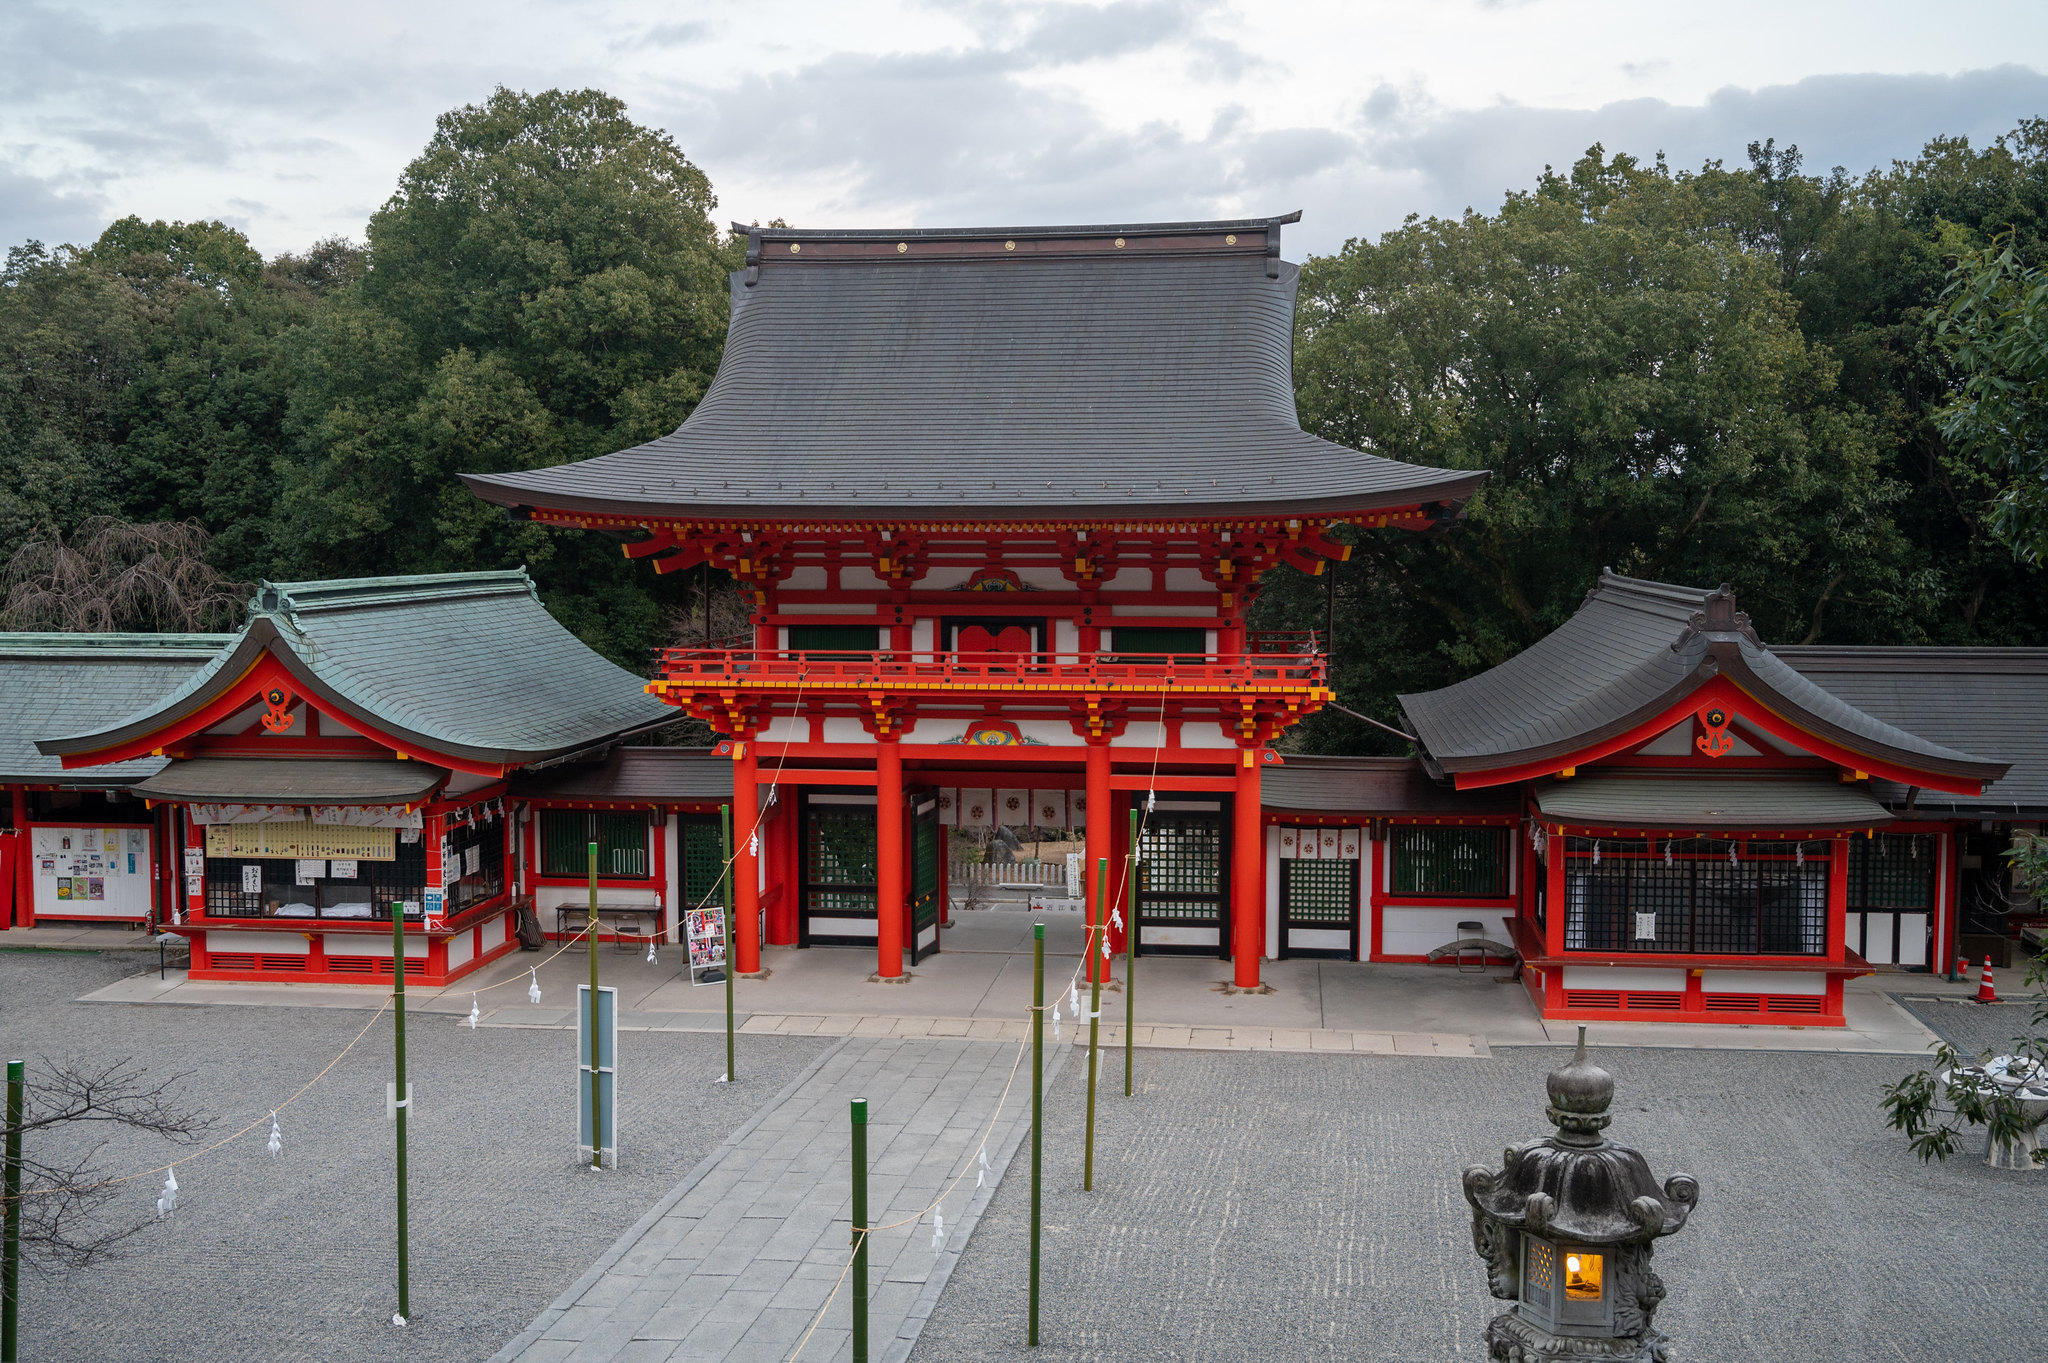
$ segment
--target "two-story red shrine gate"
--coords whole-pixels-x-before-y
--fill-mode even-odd
[[[1245,625],[1263,576],[1282,562],[1311,572],[1349,552],[1330,537],[1335,526],[1426,529],[1447,523],[1484,475],[1413,467],[1332,445],[1299,429],[1290,374],[1297,268],[1280,260],[1280,227],[1299,216],[1233,222],[987,231],[818,232],[751,227],[722,367],[702,402],[677,432],[644,445],[562,468],[465,478],[476,494],[537,522],[610,532],[659,573],[715,564],[749,594],[752,635],[726,648],[670,651],[653,690],[729,739],[738,828],[756,828],[758,784],[772,784],[783,810],[740,846],[737,967],[758,972],[761,943],[873,942],[879,979],[901,978],[904,958],[937,944],[940,788],[1055,794],[1086,834],[1088,863],[1119,860],[1132,796],[1146,793],[1149,887],[1132,903],[1141,949],[1209,951],[1232,958],[1238,988],[1257,988],[1264,933],[1260,780],[1276,735],[1329,700],[1323,660],[1310,639],[1259,639]]]
[[[524,769],[595,752],[630,732],[670,722],[673,712],[644,693],[641,681],[593,653],[549,617],[523,571],[260,585],[242,632],[221,643],[212,659],[129,715],[98,713],[91,728],[35,745],[70,772],[153,760],[162,768],[127,788],[154,807],[174,811],[181,855],[161,869],[178,887],[175,916],[162,926],[192,939],[194,979],[365,980],[393,974],[390,922],[397,913],[420,928],[407,942],[407,973],[435,985],[460,976],[514,948],[513,897],[537,890],[527,843],[513,832],[523,808],[508,801],[508,777]]]

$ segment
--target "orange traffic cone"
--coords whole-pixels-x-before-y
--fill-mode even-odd
[[[1975,1001],[1982,1003],[1997,1003],[1997,999],[1989,957],[1987,955]]]

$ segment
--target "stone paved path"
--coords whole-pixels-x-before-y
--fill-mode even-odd
[[[764,1363],[789,1359],[839,1282],[850,1253],[849,1100],[869,1100],[870,1216],[883,1225],[913,1216],[933,1201],[965,1166],[997,1116],[987,1148],[992,1174],[979,1189],[971,1172],[944,1197],[946,1246],[935,1251],[931,1217],[872,1236],[870,1330],[873,1357],[886,1363],[906,1357],[977,1220],[1029,1125],[1030,1063],[1013,1041],[850,1035],[696,1169],[527,1329],[494,1357],[507,1363],[614,1360]],[[807,1363],[850,1358],[850,1289],[842,1286],[799,1357]],[[1056,1074],[1066,1047],[1049,1048],[1048,1073]]]

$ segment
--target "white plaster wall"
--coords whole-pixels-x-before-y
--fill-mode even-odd
[[[304,955],[310,953],[310,944],[305,936],[298,932],[245,932],[210,930],[205,933],[205,950],[232,953],[295,954]]]
[[[345,935],[328,933],[323,935],[323,951],[330,956],[364,956],[390,958],[393,953],[390,934]],[[424,936],[409,933],[405,940],[405,955],[406,959],[423,958],[428,954],[428,945]]]
[[[757,738],[757,745],[776,743],[800,743],[808,740],[809,722],[804,717],[777,717],[764,726]]]
[[[587,885],[563,886],[537,886],[535,893],[536,911],[546,932],[554,932],[553,910],[564,905],[587,906],[589,894]],[[619,888],[600,886],[599,903],[654,907],[658,901],[659,891],[655,888]]]
[[[1817,995],[1826,993],[1826,977],[1824,973],[1728,970],[1707,969],[1702,971],[1701,989],[1706,993],[1783,994]]]
[[[828,589],[829,582],[826,568],[822,565],[794,567],[781,585],[783,589],[803,591],[822,591]]]
[[[1280,866],[1279,847],[1280,831],[1277,826],[1270,826],[1265,830],[1264,851],[1265,940],[1267,959],[1276,959],[1280,942]]]
[[[1123,735],[1115,741],[1115,748],[1128,750],[1135,748],[1150,749],[1163,746],[1165,738],[1164,725],[1156,719],[1130,722]],[[1188,724],[1184,729],[1194,726]]]
[[[1055,652],[1069,654],[1077,653],[1079,649],[1079,626],[1072,619],[1055,619],[1053,623],[1053,647]]]
[[[461,931],[448,939],[447,962],[451,971],[468,962],[474,954],[474,933],[470,931]]]
[[[976,570],[970,565],[949,565],[929,569],[916,584],[919,590],[951,590],[963,586]]]
[[[1384,905],[1380,912],[1382,954],[1420,956],[1458,939],[1457,924],[1462,921],[1479,921],[1485,925],[1485,935],[1497,941],[1509,943],[1508,924],[1512,910]]]
[[[887,590],[888,584],[881,579],[868,566],[856,564],[848,564],[841,567],[841,589],[851,591],[872,591]]]
[[[1015,567],[1019,580],[1028,586],[1042,590],[1071,592],[1077,590],[1076,584],[1069,580],[1059,568],[1046,566]]]
[[[823,722],[823,741],[830,743],[855,743],[866,744],[874,741],[858,718],[827,717]]]
[[[914,652],[929,653],[936,651],[935,639],[937,622],[931,617],[913,618],[911,629],[911,647]]]
[[[1167,567],[1165,574],[1165,589],[1174,592],[1190,592],[1215,591],[1214,585],[1205,580],[1199,568],[1193,567]]]
[[[1117,604],[1110,607],[1111,616],[1213,618],[1219,613],[1217,607],[1198,605],[1168,604]]]
[[[1141,567],[1124,567],[1102,582],[1102,589],[1106,591],[1150,591],[1152,583],[1150,569]]]
[[[681,849],[678,817],[672,813],[666,817],[661,835],[665,840],[666,873],[665,884],[666,896],[665,903],[671,907],[681,904]],[[681,940],[678,930],[680,914],[672,912],[669,916],[665,940],[676,943]]]
[[[504,943],[508,939],[511,917],[510,912],[493,917],[482,924],[482,951],[488,953]]]
[[[1563,987],[1571,990],[1644,991],[1684,992],[1687,971],[1677,968],[1611,967],[1567,965],[1563,967]]]
[[[1236,746],[1235,736],[1224,732],[1221,723],[1202,719],[1190,719],[1181,726],[1181,745],[1188,748],[1215,749],[1232,748]]]
[[[1075,731],[1069,722],[1062,720],[1024,720],[1016,721],[1020,734],[1028,740],[1052,746],[1081,746],[1085,742]]]

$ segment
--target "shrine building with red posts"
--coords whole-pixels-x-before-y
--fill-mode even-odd
[[[1330,533],[1340,525],[1428,530],[1448,524],[1485,475],[1418,467],[1343,448],[1300,430],[1290,371],[1298,268],[1280,259],[1281,229],[1296,216],[1225,222],[983,231],[814,231],[749,227],[721,369],[697,408],[674,434],[579,464],[465,478],[474,492],[530,521],[609,533],[659,574],[715,565],[747,594],[746,637],[665,653],[652,692],[713,727],[732,766],[739,855],[734,954],[742,974],[761,970],[761,945],[863,947],[882,981],[938,948],[948,824],[998,821],[1084,829],[1087,866],[1124,857],[1131,810],[1140,810],[1146,874],[1114,906],[1112,947],[1132,924],[1141,950],[1227,957],[1237,989],[1257,989],[1266,952],[1264,776],[1281,764],[1273,741],[1330,699],[1324,651],[1313,636],[1260,636],[1246,622],[1265,576],[1283,563],[1311,573],[1349,553]]]
[[[1503,922],[1529,992],[1546,1018],[1717,1021],[1754,1016],[1805,1025],[1843,1025],[1843,982],[1880,961],[1922,965],[1941,960],[1954,943],[1952,822],[1917,817],[1923,794],[1975,806],[2013,765],[1925,738],[1843,699],[1764,646],[1727,587],[1707,591],[1606,574],[1565,624],[1504,664],[1442,690],[1400,698],[1428,771],[1463,795],[1511,789],[1523,806],[1512,851],[1496,831],[1451,854],[1514,863],[1513,911]]]
[[[514,910],[547,885],[556,843],[575,843],[577,871],[587,875],[587,842],[600,841],[609,858],[606,892],[672,911],[675,899],[663,875],[668,801],[550,799],[519,806],[508,799],[509,781],[671,721],[673,711],[644,692],[642,681],[590,651],[549,616],[523,571],[260,585],[242,631],[213,645],[167,643],[183,666],[138,703],[94,706],[88,723],[35,745],[70,777],[122,780],[128,798],[149,808],[149,830],[178,854],[158,859],[154,923],[190,939],[193,979],[371,981],[393,975],[392,915],[419,926],[406,940],[407,976],[444,984],[515,948]],[[92,885],[102,845],[44,849],[31,823],[34,894],[43,903],[42,879]]]

